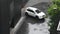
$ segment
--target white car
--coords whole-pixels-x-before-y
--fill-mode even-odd
[[[27,7],[25,10],[25,15],[27,15],[39,18],[40,19],[42,19],[46,17],[46,14],[40,10],[36,8],[32,7]]]

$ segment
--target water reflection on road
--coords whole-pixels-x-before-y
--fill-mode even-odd
[[[49,34],[49,30],[48,32],[49,27],[47,23],[49,20],[47,17],[44,21],[44,19],[40,20],[33,17],[28,16],[28,18],[27,16],[24,22],[21,27],[17,33],[18,34]]]

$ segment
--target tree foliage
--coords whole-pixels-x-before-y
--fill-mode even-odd
[[[60,17],[60,0],[53,0],[52,3],[52,4],[48,9],[48,13],[51,17],[49,18],[52,20],[48,23],[51,23],[50,28],[51,26],[50,31],[51,33],[50,34],[57,34],[57,33],[56,30],[57,32],[57,27]],[[55,33],[55,32],[56,32],[56,33]]]

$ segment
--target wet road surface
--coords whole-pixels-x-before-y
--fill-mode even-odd
[[[41,33],[42,34],[41,32],[43,32],[43,29],[46,30],[45,32],[48,32],[49,33],[48,28],[50,27],[48,26],[47,22],[50,20],[47,18],[39,20],[39,19],[30,16],[27,16],[23,24],[21,26],[20,29],[17,32],[16,34],[32,34],[32,33],[34,34],[34,33],[38,33],[37,31],[36,32],[34,32],[35,30],[41,30],[41,32],[39,31],[40,32],[39,34]],[[47,20],[48,20],[48,21]],[[47,33],[46,34],[47,34]]]
[[[30,16],[26,16],[25,20],[19,29],[16,34],[36,34],[36,33],[39,33],[39,34],[49,34],[48,28],[49,29],[49,27],[47,23],[49,21],[49,18],[41,19],[40,21],[39,19]],[[33,6],[34,7],[38,8],[39,9],[46,13],[47,11],[46,11],[48,7],[48,3],[39,3]],[[44,32],[43,29],[44,29]],[[41,30],[41,31],[38,30]],[[44,26],[44,25],[46,25]],[[32,30],[34,30],[32,31]],[[42,25],[42,26],[41,25]],[[36,31],[35,30],[36,30]],[[38,31],[38,32],[37,31]],[[40,33],[39,33],[40,32]],[[45,33],[44,33],[45,32]]]

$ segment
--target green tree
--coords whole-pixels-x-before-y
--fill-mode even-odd
[[[50,28],[50,34],[57,34],[57,27],[59,22],[60,16],[60,0],[53,0],[52,3],[53,3],[48,9],[48,13],[50,16],[51,21],[48,23],[51,23]]]

